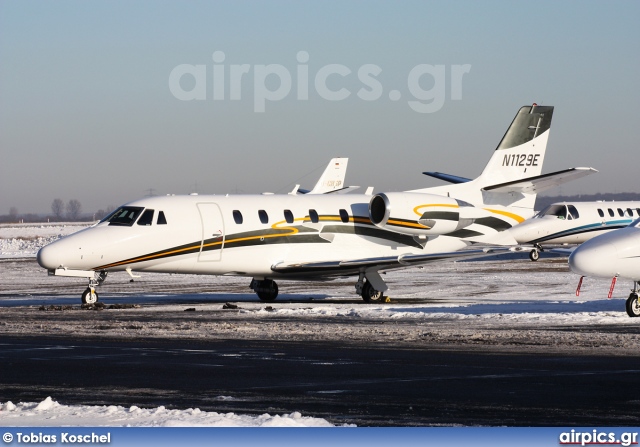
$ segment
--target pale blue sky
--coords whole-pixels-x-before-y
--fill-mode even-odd
[[[383,190],[405,190],[440,184],[420,174],[428,169],[470,177],[478,175],[519,107],[534,102],[556,106],[544,172],[579,166],[594,166],[600,173],[547,193],[638,192],[637,180],[640,62],[640,2],[503,2],[352,2],[248,1],[211,2],[147,1],[121,2],[107,1],[17,2],[0,0],[0,215],[16,205],[20,213],[49,211],[53,198],[79,199],[87,212],[139,198],[151,187],[158,193],[208,193],[286,191],[298,180],[310,188],[331,156],[350,156],[347,183]],[[419,64],[445,65],[446,99],[440,111],[428,114],[415,113],[409,106],[408,73]],[[264,64],[281,64],[293,75],[293,89],[283,101],[266,102],[266,113],[254,113],[253,67]],[[206,101],[180,101],[172,95],[168,85],[171,71],[180,64],[206,65]],[[213,101],[213,54],[223,50],[227,75],[230,64],[249,64],[252,71],[243,78],[242,100],[229,101],[228,83],[225,100]],[[346,79],[334,74],[326,84],[333,89],[347,88],[352,94],[344,101],[327,101],[314,91],[314,78],[320,67],[340,63],[353,71]],[[375,64],[383,70],[376,78],[384,90],[376,101],[363,101],[355,94],[362,86],[356,72],[364,64]],[[309,53],[309,101],[296,100],[297,52]],[[449,86],[452,65],[471,65],[462,82],[462,100],[452,100]],[[402,97],[397,102],[389,99],[390,90],[398,90]],[[426,90],[432,88],[425,76],[420,85]],[[183,79],[183,88],[190,88],[193,79]],[[271,78],[269,89],[280,85]]]

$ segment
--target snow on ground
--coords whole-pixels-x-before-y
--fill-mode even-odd
[[[258,416],[239,415],[232,413],[219,413],[202,411],[198,409],[172,410],[163,407],[144,409],[133,406],[127,408],[120,406],[72,406],[62,405],[49,397],[38,403],[23,403],[13,404],[12,402],[0,403],[0,426],[8,427],[19,426],[92,426],[183,427],[330,427],[334,425],[323,419],[303,416],[297,412],[286,415],[273,415],[265,414]],[[227,396],[222,396],[218,399],[233,399]]]

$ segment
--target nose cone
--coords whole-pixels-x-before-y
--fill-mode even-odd
[[[575,273],[585,276],[610,277],[615,276],[619,273],[615,271],[618,258],[618,252],[616,247],[612,244],[607,242],[603,243],[594,239],[583,244],[576,249],[570,256],[568,261],[570,269]]]
[[[56,268],[61,265],[58,254],[58,250],[55,246],[55,242],[40,249],[37,254],[37,261],[40,266],[46,269],[51,270]]]

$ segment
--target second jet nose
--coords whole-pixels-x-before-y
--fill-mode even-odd
[[[604,243],[592,244],[588,241],[576,249],[570,256],[568,261],[570,269],[575,273],[585,276],[592,276],[611,277],[617,274],[614,270],[618,254],[616,247],[610,243]]]

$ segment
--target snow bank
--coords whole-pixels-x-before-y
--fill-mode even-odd
[[[28,224],[0,225],[0,257],[6,258],[21,257],[34,257],[40,248],[60,238],[84,229],[88,226],[86,223],[69,223],[65,224]]]
[[[202,411],[198,409],[170,410],[162,406],[156,408],[144,409],[134,406],[127,408],[120,406],[70,406],[61,404],[48,397],[40,403],[22,403],[14,404],[10,401],[0,404],[0,426],[126,426],[149,427],[330,427],[334,425],[323,419],[303,416],[298,412],[285,415],[273,415],[265,414],[258,416],[239,415],[232,413],[219,413]]]

